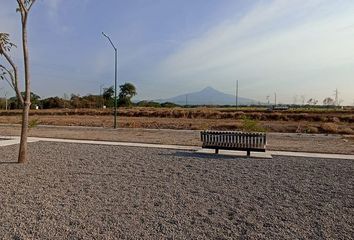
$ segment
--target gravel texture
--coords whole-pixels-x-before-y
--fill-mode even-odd
[[[15,164],[18,146],[0,147],[0,239],[354,239],[354,161],[289,157],[275,157],[270,160],[220,157],[213,155],[205,155],[182,151],[124,147],[42,142],[30,143],[31,158],[29,163],[21,165]]]

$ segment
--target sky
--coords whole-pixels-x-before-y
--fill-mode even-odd
[[[279,103],[300,103],[301,98],[314,98],[322,102],[325,97],[334,97],[335,88],[339,90],[339,97],[345,105],[354,105],[354,0],[281,0],[277,1],[265,0],[177,0],[80,0],[38,0],[30,12],[28,27],[32,80],[32,91],[44,98],[52,96],[62,96],[66,94],[99,94],[100,87],[108,87],[114,84],[114,52],[107,39],[102,36],[102,31],[109,35],[118,48],[118,84],[130,82],[136,85],[139,99],[158,99],[201,90],[208,86],[230,94],[235,94],[235,80],[239,80],[239,95],[265,103],[268,95],[272,101],[275,92]],[[22,69],[20,23],[15,0],[0,0],[0,32],[11,33],[11,38],[18,46],[11,54]],[[7,92],[14,95],[4,82],[0,82],[0,97]]]

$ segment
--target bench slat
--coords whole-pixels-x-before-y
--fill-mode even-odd
[[[253,149],[253,151],[260,150],[264,151],[267,143],[266,134],[264,133],[251,133],[228,131],[210,131],[206,130],[201,132],[201,138],[200,138],[203,143],[202,147],[212,148],[219,149],[217,148],[245,150],[249,151],[249,149]]]

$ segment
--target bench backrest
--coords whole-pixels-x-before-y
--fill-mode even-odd
[[[204,148],[209,146],[214,147],[221,146],[219,147],[242,148],[247,148],[264,149],[266,144],[266,134],[257,132],[257,133],[244,132],[228,131],[204,131],[200,133]]]

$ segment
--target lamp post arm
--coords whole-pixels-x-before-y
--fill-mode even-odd
[[[116,52],[117,50],[117,49],[111,40],[109,36],[108,36],[103,32],[102,31],[102,35],[107,38],[114,49]]]
[[[111,40],[109,36],[108,36],[103,32],[102,31],[102,35],[107,38],[114,49],[115,53],[115,73],[114,94],[115,94],[114,99],[114,127],[116,130],[117,126],[117,114],[118,116],[117,109],[117,70],[118,72],[117,67],[118,69],[117,49]]]

